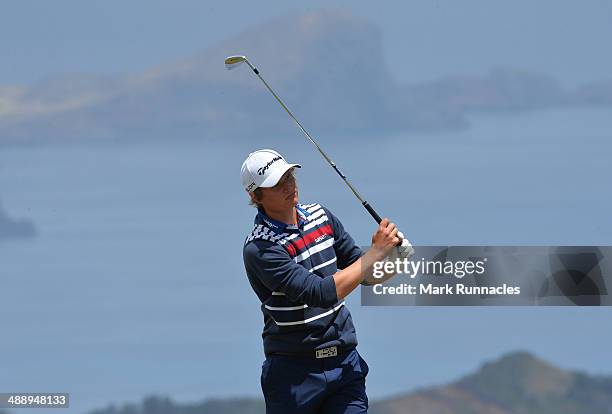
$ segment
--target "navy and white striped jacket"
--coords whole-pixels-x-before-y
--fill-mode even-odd
[[[330,346],[353,347],[357,345],[356,332],[344,300],[338,301],[333,275],[340,269],[347,267],[359,258],[363,253],[343,227],[340,221],[328,210],[318,204],[297,204],[298,225],[288,225],[269,218],[261,209],[255,219],[254,228],[245,241],[243,256],[249,282],[262,303],[261,309],[264,317],[263,341],[265,354],[305,354]]]

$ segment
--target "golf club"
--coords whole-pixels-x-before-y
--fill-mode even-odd
[[[382,220],[380,216],[367,201],[363,199],[363,198],[356,189],[349,181],[345,175],[341,172],[335,163],[322,149],[318,144],[310,135],[274,91],[263,78],[257,68],[253,66],[246,56],[238,55],[234,56],[230,56],[225,59],[225,65],[228,70],[233,69],[245,62],[259,78],[270,92],[296,124],[309,141],[314,145],[323,157],[338,174],[353,193],[374,219],[379,225]],[[400,245],[403,238],[400,234]]]

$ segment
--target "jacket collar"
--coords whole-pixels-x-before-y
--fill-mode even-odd
[[[257,216],[255,218],[255,224],[264,224],[273,231],[278,234],[293,230],[298,230],[306,221],[309,215],[309,214],[300,204],[296,204],[296,210],[298,217],[298,225],[284,223],[271,218],[264,213],[263,209],[259,208]]]

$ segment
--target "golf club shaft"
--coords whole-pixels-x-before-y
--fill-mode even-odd
[[[252,65],[246,58],[245,61],[248,65],[259,78],[274,97],[296,124],[309,141],[314,145],[323,157],[337,173],[365,208],[378,224],[383,220],[380,216],[367,201],[363,199],[363,198],[347,178],[340,170],[335,163],[322,149],[318,144],[310,135],[274,91],[268,84],[260,74],[258,69]]]

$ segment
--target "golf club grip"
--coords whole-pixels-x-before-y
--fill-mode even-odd
[[[364,200],[363,205],[370,214],[375,220],[379,225],[382,220],[382,219],[367,201],[365,201]],[[400,238],[400,242],[396,245],[400,246],[402,244],[402,240]]]
[[[367,201],[364,201],[362,204],[370,214],[375,220],[379,225],[382,220],[382,219]]]

